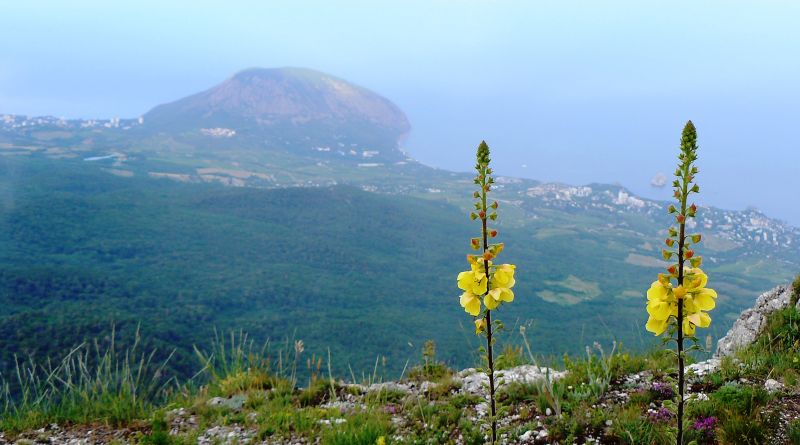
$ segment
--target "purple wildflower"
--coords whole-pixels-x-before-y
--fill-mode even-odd
[[[654,382],[652,385],[650,390],[657,399],[661,400],[672,399],[674,396],[674,392],[671,384],[660,382]]]
[[[668,409],[664,407],[661,407],[657,410],[648,410],[647,414],[650,420],[655,423],[666,423],[670,421],[672,417],[672,412]]]
[[[701,417],[696,420],[692,426],[692,428],[707,435],[713,435],[716,426],[718,422],[717,418],[713,416],[707,417]]]

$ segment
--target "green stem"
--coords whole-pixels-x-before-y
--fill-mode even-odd
[[[684,342],[683,321],[684,317],[683,304],[682,298],[678,303],[677,349],[678,355],[678,390],[679,396],[677,414],[677,425],[678,429],[677,440],[677,445],[683,445],[683,427],[685,380],[684,359]],[[680,213],[683,217],[683,222],[679,222],[680,228],[678,242],[678,285],[682,286],[684,279],[684,268],[685,260],[684,256],[685,244],[685,230],[687,214],[688,180],[690,162],[685,164],[683,171],[683,181],[681,193],[681,206]]]
[[[493,334],[491,316],[491,310],[487,309],[486,314],[487,344],[487,354],[490,404],[491,418],[492,444],[496,444],[497,438],[496,404],[495,399],[494,369],[493,350]],[[486,253],[488,249],[487,209],[487,203],[486,180],[484,179],[482,187],[482,209],[483,213],[482,222],[482,234],[483,252]],[[488,295],[490,288],[489,261],[484,258],[485,273],[487,278],[486,292],[483,296],[484,298]],[[488,176],[484,167],[484,178]]]

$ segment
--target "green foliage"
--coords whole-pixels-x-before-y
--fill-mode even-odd
[[[724,443],[747,445],[763,445],[767,437],[767,432],[765,426],[758,417],[752,417],[739,414],[734,414],[725,418],[724,417],[720,430],[723,442]]]
[[[795,278],[792,284],[791,296],[790,303],[791,306],[795,306],[798,304],[798,300],[800,300],[800,273]]]
[[[789,425],[787,434],[789,442],[789,444],[794,445],[800,445],[800,420],[793,420]]]
[[[502,351],[496,358],[495,366],[497,370],[502,370],[522,365],[528,363],[528,360],[524,357],[522,346],[507,344],[503,347]]]
[[[176,381],[165,374],[166,362],[158,363],[153,361],[153,352],[141,352],[139,336],[130,348],[122,349],[115,343],[114,332],[105,346],[96,341],[93,345],[84,344],[74,349],[59,362],[36,363],[32,359],[25,362],[16,362],[16,381],[0,381],[0,430],[13,432],[31,429],[52,423],[76,423],[100,421],[112,425],[122,425],[137,419],[148,418],[158,404],[167,400],[178,389]]]
[[[422,363],[414,367],[410,370],[408,375],[410,379],[421,381],[437,381],[449,377],[452,373],[448,367],[444,363],[437,361],[436,354],[436,343],[432,340],[427,340],[424,345],[422,353]]]
[[[640,412],[635,406],[631,408],[623,409],[617,413],[616,419],[613,425],[613,434],[622,444],[631,445],[649,444],[656,445],[665,445],[674,444],[676,439],[674,434],[667,425],[652,422],[643,417]]]
[[[329,430],[324,432],[322,436],[322,445],[375,445],[379,438],[391,435],[391,424],[385,418],[367,414],[361,414],[350,417],[347,422],[334,426]]]
[[[151,422],[151,433],[141,438],[139,443],[143,445],[173,445],[175,442],[169,433],[168,425],[163,412],[161,411],[156,411]]]

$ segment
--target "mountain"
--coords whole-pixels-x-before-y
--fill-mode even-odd
[[[46,356],[107,331],[112,324],[128,335],[139,325],[160,352],[178,348],[175,369],[188,373],[193,344],[204,344],[215,330],[244,329],[259,339],[303,338],[309,350],[322,355],[329,347],[338,359],[336,370],[369,368],[379,354],[388,357],[387,368],[398,371],[426,338],[436,339],[442,359],[459,367],[471,362],[468,321],[457,303],[454,279],[477,228],[467,218],[473,186],[470,174],[429,168],[404,155],[398,141],[409,128],[405,117],[385,99],[333,77],[305,69],[248,70],[205,92],[155,108],[141,119],[67,120],[46,117],[0,116],[0,369],[12,363],[15,352]],[[599,184],[575,186],[500,176],[494,192],[501,206],[498,228],[507,246],[504,258],[519,265],[518,298],[503,316],[507,322],[536,320],[528,331],[539,353],[579,352],[587,342],[616,338],[639,348],[651,344],[642,336],[643,292],[663,266],[658,245],[671,221],[664,202],[643,199],[618,186]],[[800,269],[800,230],[759,213],[702,207],[695,228],[705,237],[700,250],[720,296],[710,335],[721,336],[758,292],[787,280]]]
[[[178,131],[216,131],[220,134],[241,133],[290,139],[295,136],[301,139],[319,138],[330,143],[345,141],[349,144],[355,142],[384,148],[393,148],[411,128],[403,112],[388,100],[371,91],[330,75],[313,70],[296,68],[260,69],[256,68],[240,72],[220,84],[200,93],[156,107],[144,115],[145,127],[172,133]]]

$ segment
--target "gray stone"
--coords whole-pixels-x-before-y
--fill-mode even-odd
[[[716,357],[723,357],[731,354],[740,348],[752,344],[764,328],[769,315],[788,306],[790,301],[791,289],[789,285],[782,285],[764,293],[758,298],[754,307],[744,310],[727,334],[719,340],[717,346]]]
[[[547,377],[548,373],[551,379],[556,380],[565,376],[567,372],[561,371],[556,371],[549,368],[530,365],[519,366],[495,372],[495,383],[498,388],[505,385],[516,382],[523,383],[531,383],[543,380]],[[462,371],[457,375],[456,379],[461,381],[462,386],[462,390],[474,394],[485,394],[489,381],[488,377],[484,372],[479,372],[474,368],[469,368]]]
[[[207,405],[214,407],[220,407],[230,409],[236,411],[240,410],[244,405],[247,399],[246,395],[238,394],[232,396],[229,398],[215,397],[208,400]]]
[[[769,379],[765,381],[764,386],[765,390],[766,390],[771,393],[781,391],[784,387],[784,385],[778,381],[773,379]]]

